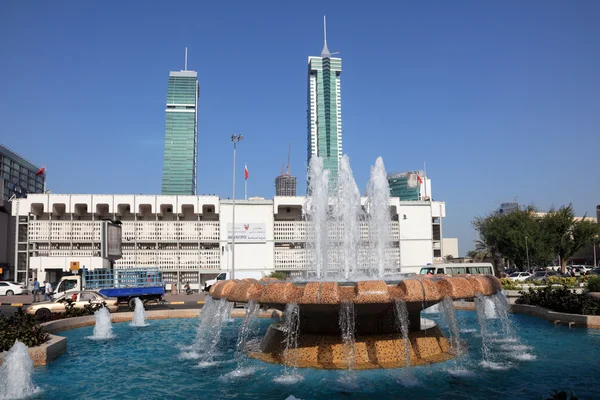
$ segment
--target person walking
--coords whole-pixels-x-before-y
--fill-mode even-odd
[[[39,302],[39,296],[40,286],[38,280],[37,282],[37,278],[34,278],[33,283],[33,302]]]
[[[46,301],[49,297],[50,301],[53,301],[52,291],[52,287],[50,283],[45,281],[44,282],[45,286],[44,293],[44,301]]]

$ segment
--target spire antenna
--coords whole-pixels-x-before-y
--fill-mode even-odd
[[[282,165],[281,174],[282,176],[285,175],[284,165],[284,161],[282,158]]]
[[[290,155],[291,147],[291,143],[288,143],[288,158],[287,171],[287,175],[290,175]]]
[[[324,16],[324,23],[323,27],[324,31],[324,46],[321,55],[321,57],[330,57],[331,55],[327,45],[327,41],[326,32],[327,32],[326,27],[326,16]]]
[[[188,54],[188,50],[186,46],[185,51],[185,58],[184,71],[187,71],[187,66]]]

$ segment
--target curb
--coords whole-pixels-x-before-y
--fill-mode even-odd
[[[17,307],[28,306],[32,304],[33,303],[0,303],[1,306],[12,306]]]
[[[161,304],[168,305],[172,305],[197,304],[201,305],[205,304],[205,300],[200,300],[196,301],[189,301],[187,302],[183,301],[179,301],[165,302]],[[18,307],[29,306],[33,304],[34,303],[0,303],[0,306],[9,306]]]

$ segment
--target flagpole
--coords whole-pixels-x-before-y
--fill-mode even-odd
[[[247,200],[247,182],[248,180],[246,176],[247,166],[246,162],[245,165],[245,182],[244,180],[245,184],[245,200]]]

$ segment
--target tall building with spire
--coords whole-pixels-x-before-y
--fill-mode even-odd
[[[290,167],[290,153],[291,145],[288,145],[288,157],[287,172],[285,172],[283,162],[282,163],[281,175],[275,178],[276,196],[296,196],[296,177],[291,176]]]
[[[162,182],[162,194],[169,195],[196,195],[197,175],[197,110],[199,91],[197,72],[187,70],[187,49],[186,47],[184,71],[171,71],[169,75],[166,110],[166,123],[164,159]]]
[[[323,158],[324,169],[330,170],[330,188],[334,188],[337,184],[339,163],[342,153],[342,133],[341,110],[340,78],[342,67],[342,58],[331,57],[334,53],[330,52],[327,45],[326,26],[326,20],[324,16],[324,46],[320,57],[310,56],[308,60],[308,93],[307,116],[308,129],[307,152],[307,166],[313,156],[319,156]]]

